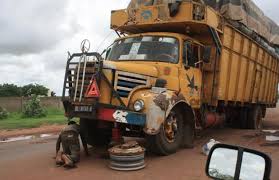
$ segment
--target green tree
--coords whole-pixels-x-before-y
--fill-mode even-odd
[[[46,114],[46,110],[42,107],[40,100],[40,98],[36,95],[31,95],[31,99],[27,102],[24,104],[23,113],[23,117],[44,117],[48,114]]]
[[[29,84],[22,87],[16,86],[18,85],[10,84],[5,84],[1,85],[0,83],[0,97],[18,97],[23,96],[28,97],[32,95],[33,94],[39,96],[47,96],[48,94],[49,89],[44,86],[37,84]]]
[[[41,85],[37,84],[28,84],[30,85],[26,85],[22,87],[22,96],[23,96],[27,97],[32,95],[43,96],[47,96],[48,94],[49,89]]]
[[[0,83],[0,97],[17,97],[21,96],[21,88],[16,85],[12,84],[5,84],[1,85]]]
[[[9,112],[4,108],[0,107],[0,120],[3,119],[4,119],[8,118]]]

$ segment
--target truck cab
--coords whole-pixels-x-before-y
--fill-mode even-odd
[[[100,60],[99,64],[102,63],[101,73],[104,75],[94,85],[92,77],[98,73],[91,69],[96,62],[88,60],[85,62],[76,63],[70,74],[74,76],[73,79],[84,79],[83,85],[86,86],[79,90],[82,83],[71,82],[73,84],[68,83],[73,89],[69,93],[69,98],[64,101],[67,117],[80,117],[82,126],[87,133],[87,137],[93,139],[91,144],[96,144],[95,136],[106,136],[103,143],[111,141],[112,129],[119,129],[120,134],[127,135],[136,131],[137,136],[145,137],[150,145],[156,143],[162,144],[165,146],[158,150],[157,147],[153,150],[158,153],[167,155],[174,152],[181,146],[185,146],[192,147],[195,125],[194,111],[200,107],[201,94],[202,88],[202,66],[204,62],[204,58],[210,58],[210,53],[207,57],[203,55],[205,47],[201,44],[187,36],[178,33],[161,32],[145,33],[135,34],[117,39],[107,52],[104,60]],[[88,96],[88,91],[93,86],[99,94],[96,98]],[[100,132],[100,128],[102,132],[107,131],[106,135],[94,131]],[[89,77],[82,77],[83,74]],[[80,97],[80,92],[83,92]],[[185,128],[189,130],[184,131]]]

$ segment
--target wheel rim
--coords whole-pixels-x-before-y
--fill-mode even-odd
[[[174,142],[176,140],[176,136],[178,131],[178,127],[177,118],[174,112],[171,112],[171,113],[168,117],[164,123],[163,127],[164,133],[166,140],[170,143]]]

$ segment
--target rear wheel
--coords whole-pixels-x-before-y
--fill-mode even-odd
[[[88,144],[94,146],[108,146],[111,140],[111,128],[99,128],[98,125],[100,122],[96,120],[84,119],[80,119],[80,126],[81,130],[84,134]]]
[[[263,115],[262,108],[259,106],[255,106],[249,109],[248,120],[248,127],[249,129],[253,129],[257,130],[262,129],[263,123],[262,118],[263,120]]]
[[[232,128],[243,129],[247,129],[248,125],[248,108],[246,107],[237,107],[235,108],[229,108],[226,113],[227,123],[229,123]]]
[[[247,107],[243,107],[240,109],[240,113],[239,118],[240,122],[239,124],[241,129],[247,129],[248,125],[248,114],[249,110],[248,112],[249,109]]]
[[[182,115],[178,112],[180,111],[175,111],[173,110],[162,125],[158,134],[151,136],[147,136],[147,139],[148,149],[153,152],[160,155],[168,155],[174,153],[178,150],[182,143],[183,137],[183,120]]]
[[[228,124],[231,128],[241,128],[242,125],[241,110],[240,108],[230,107],[231,108],[227,108],[226,113],[226,120]]]

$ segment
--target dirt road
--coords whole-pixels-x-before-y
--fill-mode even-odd
[[[88,158],[82,156],[81,162],[76,169],[70,170],[55,167],[53,158],[54,154],[55,142],[56,137],[52,137],[45,139],[37,139],[29,141],[25,141],[0,144],[0,179],[10,180],[15,179],[27,180],[32,179],[48,180],[53,179],[66,180],[80,180],[85,179],[104,180],[108,179],[119,180],[131,179],[135,180],[152,179],[178,179],[176,180],[184,179],[195,180],[208,179],[205,174],[205,165],[207,157],[201,154],[201,146],[210,139],[213,138],[224,143],[235,144],[244,146],[260,150],[270,155],[273,161],[272,179],[279,179],[279,171],[276,170],[279,168],[279,146],[267,147],[260,146],[264,141],[263,137],[259,136],[254,136],[258,133],[254,131],[228,129],[214,129],[205,131],[199,135],[195,143],[195,148],[191,150],[181,150],[177,153],[173,155],[165,157],[147,156],[147,166],[144,170],[132,172],[121,172],[113,171],[107,168],[108,160],[102,157],[101,153],[97,153],[91,148],[91,156]],[[264,124],[266,129],[279,129],[279,109],[269,111],[266,120]]]

